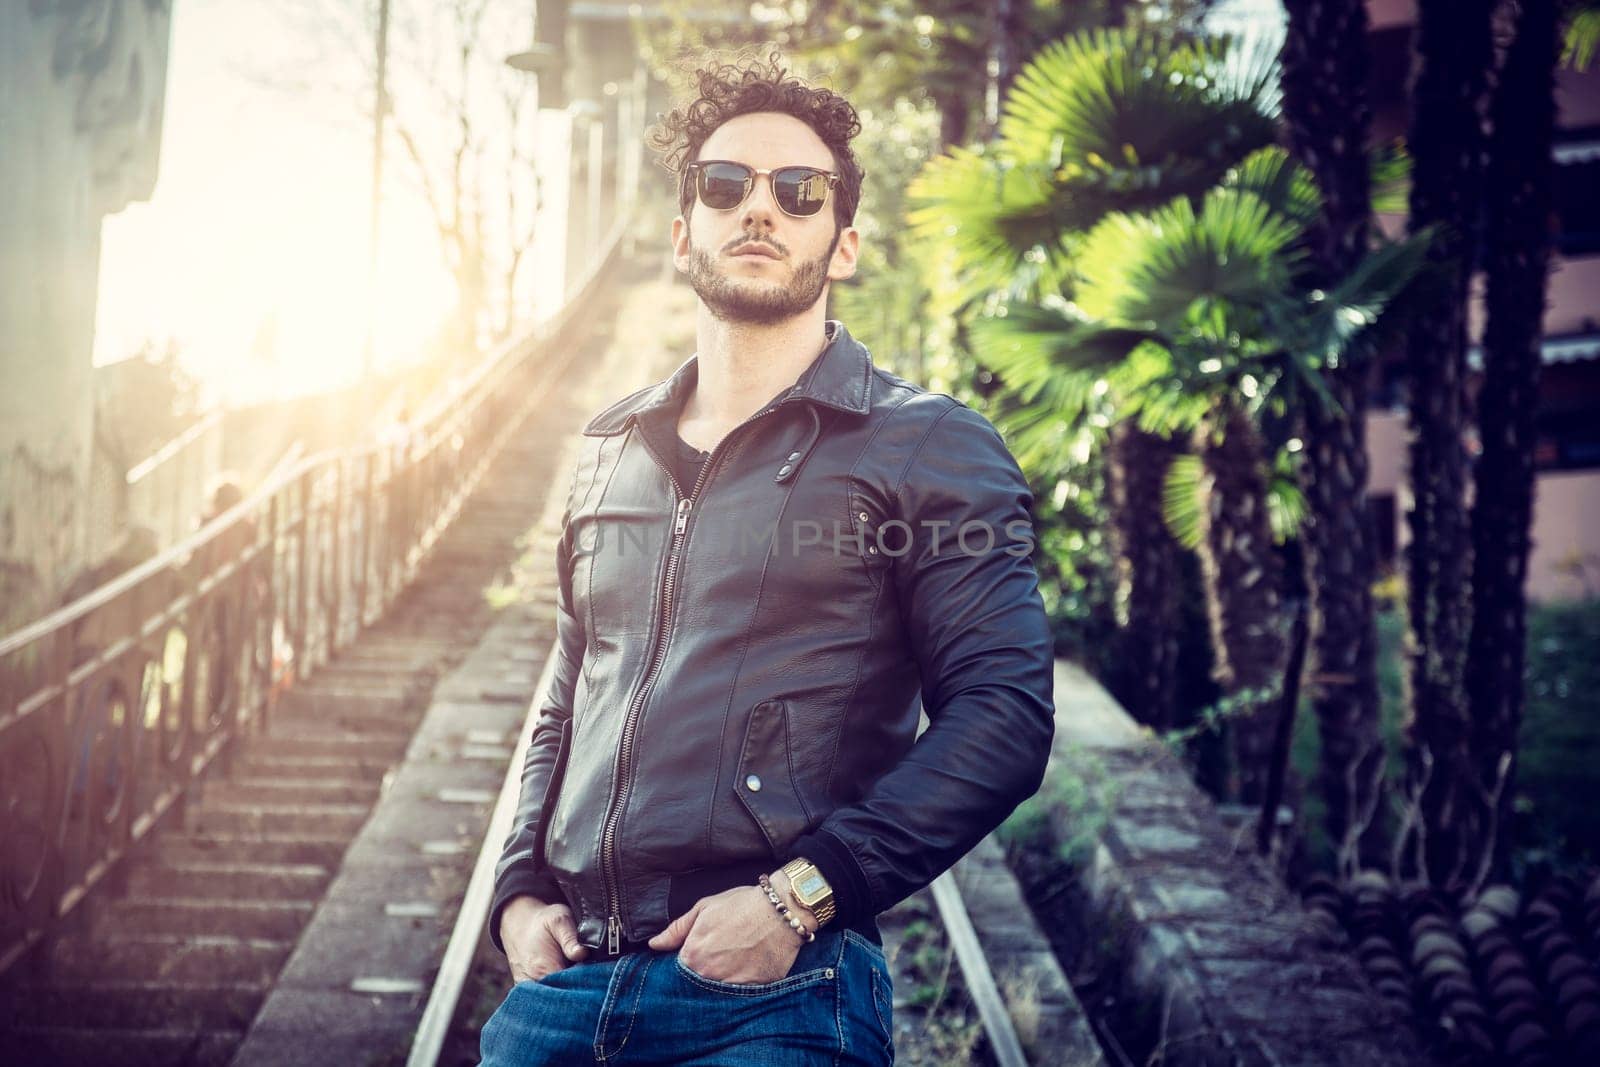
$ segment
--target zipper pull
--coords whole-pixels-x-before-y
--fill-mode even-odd
[[[617,955],[620,949],[621,929],[620,921],[617,916],[613,915],[608,918],[608,952],[613,955]]]
[[[685,497],[679,501],[677,508],[677,515],[674,530],[675,535],[682,535],[686,526],[688,514],[692,504],[691,498]]]

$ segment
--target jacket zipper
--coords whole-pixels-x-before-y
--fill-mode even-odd
[[[602,874],[606,896],[608,953],[614,955],[620,951],[622,906],[620,884],[615,868],[615,837],[631,786],[631,762],[634,736],[639,714],[663,659],[671,610],[671,602],[689,514],[702,487],[722,455],[724,446],[740,431],[756,420],[776,410],[777,404],[753,414],[723,437],[707,458],[688,495],[684,496],[670,465],[657,460],[667,473],[675,494],[675,517],[671,545],[662,583],[659,619],[650,665],[626,716],[619,747],[618,786],[605,821],[602,839]]]

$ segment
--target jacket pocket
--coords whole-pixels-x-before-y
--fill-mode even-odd
[[[847,544],[875,584],[880,584],[896,558],[909,552],[910,527],[903,522],[886,519],[883,507],[867,492],[852,485],[847,495],[849,510],[849,528]]]
[[[545,845],[548,831],[555,815],[555,806],[558,802],[571,742],[572,721],[569,717],[562,725],[556,758],[546,785],[540,811],[540,824],[536,837],[533,855],[536,869],[542,870],[546,868]]]
[[[780,856],[790,843],[809,828],[811,820],[798,791],[791,764],[786,705],[781,699],[758,703],[752,710],[743,743],[735,787],[741,801],[760,827],[775,857]]]

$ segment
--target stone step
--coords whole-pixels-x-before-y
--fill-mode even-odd
[[[96,938],[127,934],[171,934],[191,936],[224,936],[288,940],[295,939],[314,913],[315,903],[307,901],[223,901],[187,898],[127,896],[110,902],[95,917],[89,936]]]
[[[394,685],[357,688],[347,686],[321,687],[312,684],[297,687],[282,694],[274,711],[274,720],[279,723],[298,718],[326,721],[333,717],[374,718],[391,718],[402,715],[409,704],[416,703],[403,686]]]
[[[26,1024],[33,1027],[204,1030],[243,1030],[254,1017],[268,990],[264,983],[124,981],[96,981],[84,983],[51,983],[13,987],[0,1001],[0,1026],[15,1027]]]
[[[234,758],[234,782],[257,778],[288,778],[307,779],[323,777],[360,781],[366,780],[379,781],[392,764],[392,760],[356,755],[272,755],[250,752]]]
[[[271,732],[251,741],[249,756],[285,757],[322,756],[385,761],[392,764],[400,759],[409,743],[409,737],[393,734],[367,735],[346,730],[301,726],[295,729],[298,724],[280,724],[275,720]]]
[[[341,702],[330,702],[318,705],[280,706],[273,719],[273,730],[287,734],[296,735],[334,731],[351,736],[393,740],[410,738],[425,709],[400,705],[381,706],[376,704]]]
[[[217,935],[189,936],[170,934],[113,934],[94,940],[78,937],[60,939],[50,949],[47,963],[49,980],[62,982],[115,979],[151,981],[269,983],[277,976],[294,945],[290,940]]]
[[[415,731],[424,708],[373,709],[347,705],[326,707],[320,710],[296,709],[278,713],[272,728],[287,735],[303,735],[316,736],[332,734],[383,741],[405,743]]]
[[[343,652],[340,658],[318,669],[307,684],[324,685],[333,688],[370,688],[379,686],[402,687],[427,684],[434,676],[432,665],[434,657],[375,660],[345,659]]]
[[[129,874],[128,893],[137,896],[244,901],[263,900],[317,900],[332,877],[332,871],[320,865],[228,862],[147,863],[139,865]]]
[[[185,1067],[225,1067],[244,1038],[244,1030],[214,1031],[189,1031],[178,1029],[158,1029],[144,1030],[29,1027],[9,1031],[4,1036],[8,1062],[33,1066],[93,1064],[97,1067],[151,1067],[163,1064],[181,1064]]]
[[[315,865],[336,871],[350,843],[350,838],[341,834],[261,834],[243,835],[220,833],[173,833],[158,835],[148,853],[156,862],[175,863],[202,863],[247,862]]]
[[[436,659],[449,643],[427,635],[395,629],[403,619],[397,618],[380,633],[369,631],[356,643],[340,651],[336,660],[329,664],[348,665],[374,663],[393,664]]]
[[[206,803],[245,804],[278,804],[299,802],[369,804],[379,795],[382,775],[380,771],[367,778],[324,775],[288,776],[236,775],[232,778],[206,784],[204,796]]]
[[[193,829],[200,832],[233,834],[270,833],[276,834],[303,833],[323,835],[342,833],[354,836],[368,817],[370,806],[365,804],[303,803],[275,804],[238,804],[217,802],[203,804],[193,815]]]

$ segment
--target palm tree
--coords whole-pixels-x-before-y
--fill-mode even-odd
[[[1507,52],[1492,103],[1493,128],[1487,179],[1487,319],[1483,342],[1484,371],[1479,410],[1482,451],[1475,468],[1475,504],[1472,512],[1473,560],[1472,619],[1466,673],[1474,730],[1478,780],[1491,783],[1490,856],[1502,870],[1508,854],[1513,775],[1522,708],[1526,621],[1525,585],[1534,474],[1535,416],[1541,365],[1540,342],[1550,247],[1549,217],[1553,201],[1552,144],[1555,114],[1553,75],[1558,56],[1558,0],[1523,0],[1516,13],[1515,36]]]
[[[1113,550],[1117,560],[1117,652],[1109,688],[1113,696],[1141,722],[1161,731],[1174,726],[1179,645],[1177,593],[1180,587],[1180,548],[1162,520],[1161,491],[1172,463],[1182,454],[1182,444],[1172,436],[1147,431],[1130,419],[1116,422],[1110,429],[1107,477],[1110,492]]]
[[[1372,360],[1357,355],[1325,370],[1325,384],[1335,404],[1305,408],[1303,484],[1309,515],[1303,534],[1311,605],[1318,622],[1313,632],[1309,695],[1322,740],[1317,787],[1327,806],[1327,831],[1339,856],[1370,855],[1378,839],[1376,814],[1383,762],[1373,594],[1374,556],[1367,504],[1366,404]],[[1371,113],[1367,100],[1367,21],[1364,0],[1286,0],[1287,28],[1281,57],[1284,120],[1292,152],[1311,171],[1322,194],[1322,210],[1310,234],[1311,277],[1320,283],[1347,275],[1367,251],[1372,210],[1367,149]]]
[[[1187,40],[1146,30],[1088,32],[1048,45],[1021,71],[1005,105],[997,141],[974,150],[956,149],[930,163],[909,192],[923,206],[909,215],[915,239],[945,263],[943,283],[958,311],[969,313],[995,300],[1029,305],[1070,291],[1081,238],[1108,213],[1158,207],[1176,197],[1204,194],[1234,164],[1274,139],[1269,63],[1241,54],[1227,42]],[[1119,584],[1123,683],[1117,695],[1141,721],[1162,727],[1171,724],[1176,671],[1176,546],[1163,528],[1159,489],[1180,443],[1134,424],[1109,433],[1107,475]],[[1019,417],[1003,422],[1023,459],[1062,425],[1077,423],[1090,392],[1058,375],[1012,382],[1010,369],[990,363],[1022,401]]]
[[[1116,212],[1137,232],[1133,217],[1181,201],[1194,205],[1228,179],[1239,196],[1200,215],[1225,232],[1194,231],[1196,216],[1166,218],[1166,237],[1141,232],[1139,241],[1156,249],[1188,225],[1196,250],[1222,251],[1229,241],[1268,235],[1225,228],[1285,217],[1302,227],[1318,209],[1314,184],[1277,153],[1239,164],[1277,138],[1270,58],[1246,54],[1226,39],[1198,43],[1125,32],[1084,35],[1044,50],[1021,75],[1007,106],[1000,140],[985,152],[955,152],[929,166],[911,193],[930,205],[910,220],[954,262],[969,305],[1000,301],[1014,310],[1077,296],[1083,269],[1126,262],[1127,249],[1103,242],[1090,250],[1088,233]],[[1151,494],[1137,491],[1171,463],[1174,447],[1150,449],[1146,434],[1193,428],[1206,418],[1212,440],[1231,427],[1236,441],[1209,454],[1215,468],[1205,529],[1195,526],[1195,543],[1211,561],[1209,600],[1221,678],[1233,692],[1261,692],[1260,681],[1274,677],[1282,653],[1274,630],[1276,588],[1262,492],[1266,472],[1277,467],[1225,391],[1203,396],[1190,419],[1139,421],[1112,437],[1111,482],[1132,488],[1112,500],[1124,575],[1143,567],[1153,579],[1127,596],[1129,644],[1150,698],[1165,691],[1172,606],[1161,594],[1171,588],[1168,539],[1149,534],[1160,526]],[[1056,405],[1069,419],[1083,391],[1059,387],[1066,362],[1087,373],[1116,363],[1150,335],[1147,329],[1104,329],[1063,342],[1063,322],[1037,324],[1049,341],[1022,343],[1029,317],[1012,314],[1011,333],[979,353],[1019,392],[1024,408]],[[1253,778],[1271,723],[1246,715],[1235,730],[1248,780]],[[1143,285],[1169,284],[1185,297],[1162,309],[1164,315],[1187,313],[1205,283],[1182,277],[1144,278]],[[1266,289],[1278,292],[1291,265],[1285,249],[1269,249],[1255,263],[1277,279]],[[1113,377],[1102,379],[1117,411],[1166,403],[1168,397],[1125,396]],[[1199,361],[1223,361],[1240,376],[1228,384],[1261,386],[1224,346]],[[1047,420],[1018,424],[1021,443]],[[1056,358],[1076,345],[1072,358]]]
[[[1283,531],[1273,525],[1267,484],[1275,466],[1255,421],[1269,404],[1329,403],[1318,369],[1359,343],[1416,270],[1420,240],[1371,252],[1333,290],[1319,291],[1299,280],[1306,226],[1318,209],[1311,180],[1276,147],[1257,152],[1203,197],[1198,210],[1183,196],[1154,211],[1110,214],[1082,240],[1073,302],[1055,301],[977,323],[980,355],[1020,383],[1071,372],[1099,375],[1110,383],[1107,395],[1122,398],[1122,414],[1159,433],[1182,429],[1194,433],[1201,500],[1187,511],[1194,523],[1174,522],[1200,550],[1219,681],[1235,709],[1231,732],[1241,797],[1259,801],[1267,777],[1277,693],[1286,651],[1272,544]]]
[[[1444,227],[1430,257],[1447,281],[1442,296],[1416,317],[1408,341],[1410,428],[1409,481],[1414,500],[1408,515],[1411,529],[1408,564],[1408,650],[1414,783],[1425,833],[1425,873],[1435,884],[1450,884],[1462,877],[1484,834],[1486,786],[1478,777],[1471,755],[1472,731],[1464,685],[1470,606],[1471,549],[1464,495],[1469,464],[1463,440],[1466,312],[1483,175],[1483,105],[1492,56],[1490,29],[1491,0],[1419,0],[1416,36],[1417,70],[1414,80],[1408,143],[1414,162],[1408,223],[1414,232],[1434,224]]]

